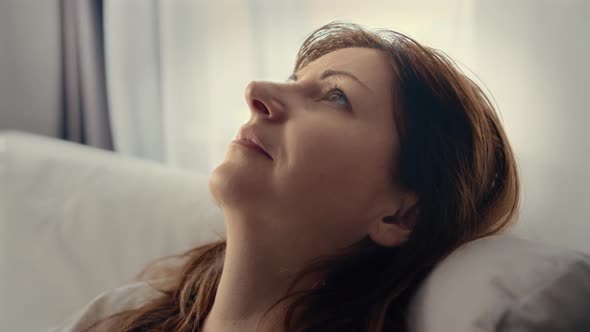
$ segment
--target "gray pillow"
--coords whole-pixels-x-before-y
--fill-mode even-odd
[[[552,332],[561,331],[590,331],[590,255],[522,239],[512,235],[496,235],[473,241],[461,247],[439,264],[425,281],[410,304],[408,319],[409,330],[415,332],[520,331]]]

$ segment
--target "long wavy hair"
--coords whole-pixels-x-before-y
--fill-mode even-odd
[[[436,264],[464,243],[502,231],[516,220],[519,204],[519,178],[515,158],[495,108],[481,88],[463,73],[453,61],[441,51],[422,45],[402,33],[384,29],[374,30],[349,22],[335,21],[318,28],[306,38],[298,52],[294,68],[295,73],[312,61],[334,50],[351,47],[378,49],[388,54],[394,76],[391,95],[396,104],[392,110],[400,137],[401,150],[398,156],[392,156],[390,182],[417,194],[419,198],[419,220],[405,245],[389,249],[375,244],[368,236],[341,252],[327,257],[319,257],[302,270],[289,289],[267,312],[283,301],[290,301],[282,327],[285,332],[306,331],[406,331],[405,312],[416,289]],[[177,256],[183,261],[175,270],[161,270],[160,260],[149,265],[137,278],[151,281],[157,273],[168,276],[166,283],[152,284],[162,295],[137,309],[124,311],[108,317],[113,331],[137,332],[142,331],[199,331],[212,307],[224,264],[226,241],[222,239],[197,247]],[[325,276],[321,286],[297,292],[292,291],[305,276],[318,272]]]

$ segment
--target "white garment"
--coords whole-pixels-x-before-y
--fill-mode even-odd
[[[108,316],[125,310],[138,308],[149,301],[161,296],[159,292],[146,282],[142,281],[106,291],[100,294],[84,307],[69,318],[60,325],[49,330],[46,332],[75,332],[84,331],[91,325],[99,320]],[[109,324],[99,324],[99,329],[92,330],[92,332],[113,332],[108,330]]]

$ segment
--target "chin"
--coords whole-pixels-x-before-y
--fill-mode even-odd
[[[261,177],[259,172],[252,172],[252,170],[239,164],[225,161],[218,165],[210,174],[208,180],[208,184],[209,192],[217,204],[221,208],[229,207],[250,206],[255,205],[264,201],[263,197],[268,197],[269,181],[269,176]]]

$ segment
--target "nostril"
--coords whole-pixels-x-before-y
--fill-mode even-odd
[[[260,101],[256,99],[253,102],[255,108],[259,110],[260,110],[266,114],[269,114],[269,112],[265,105]]]

